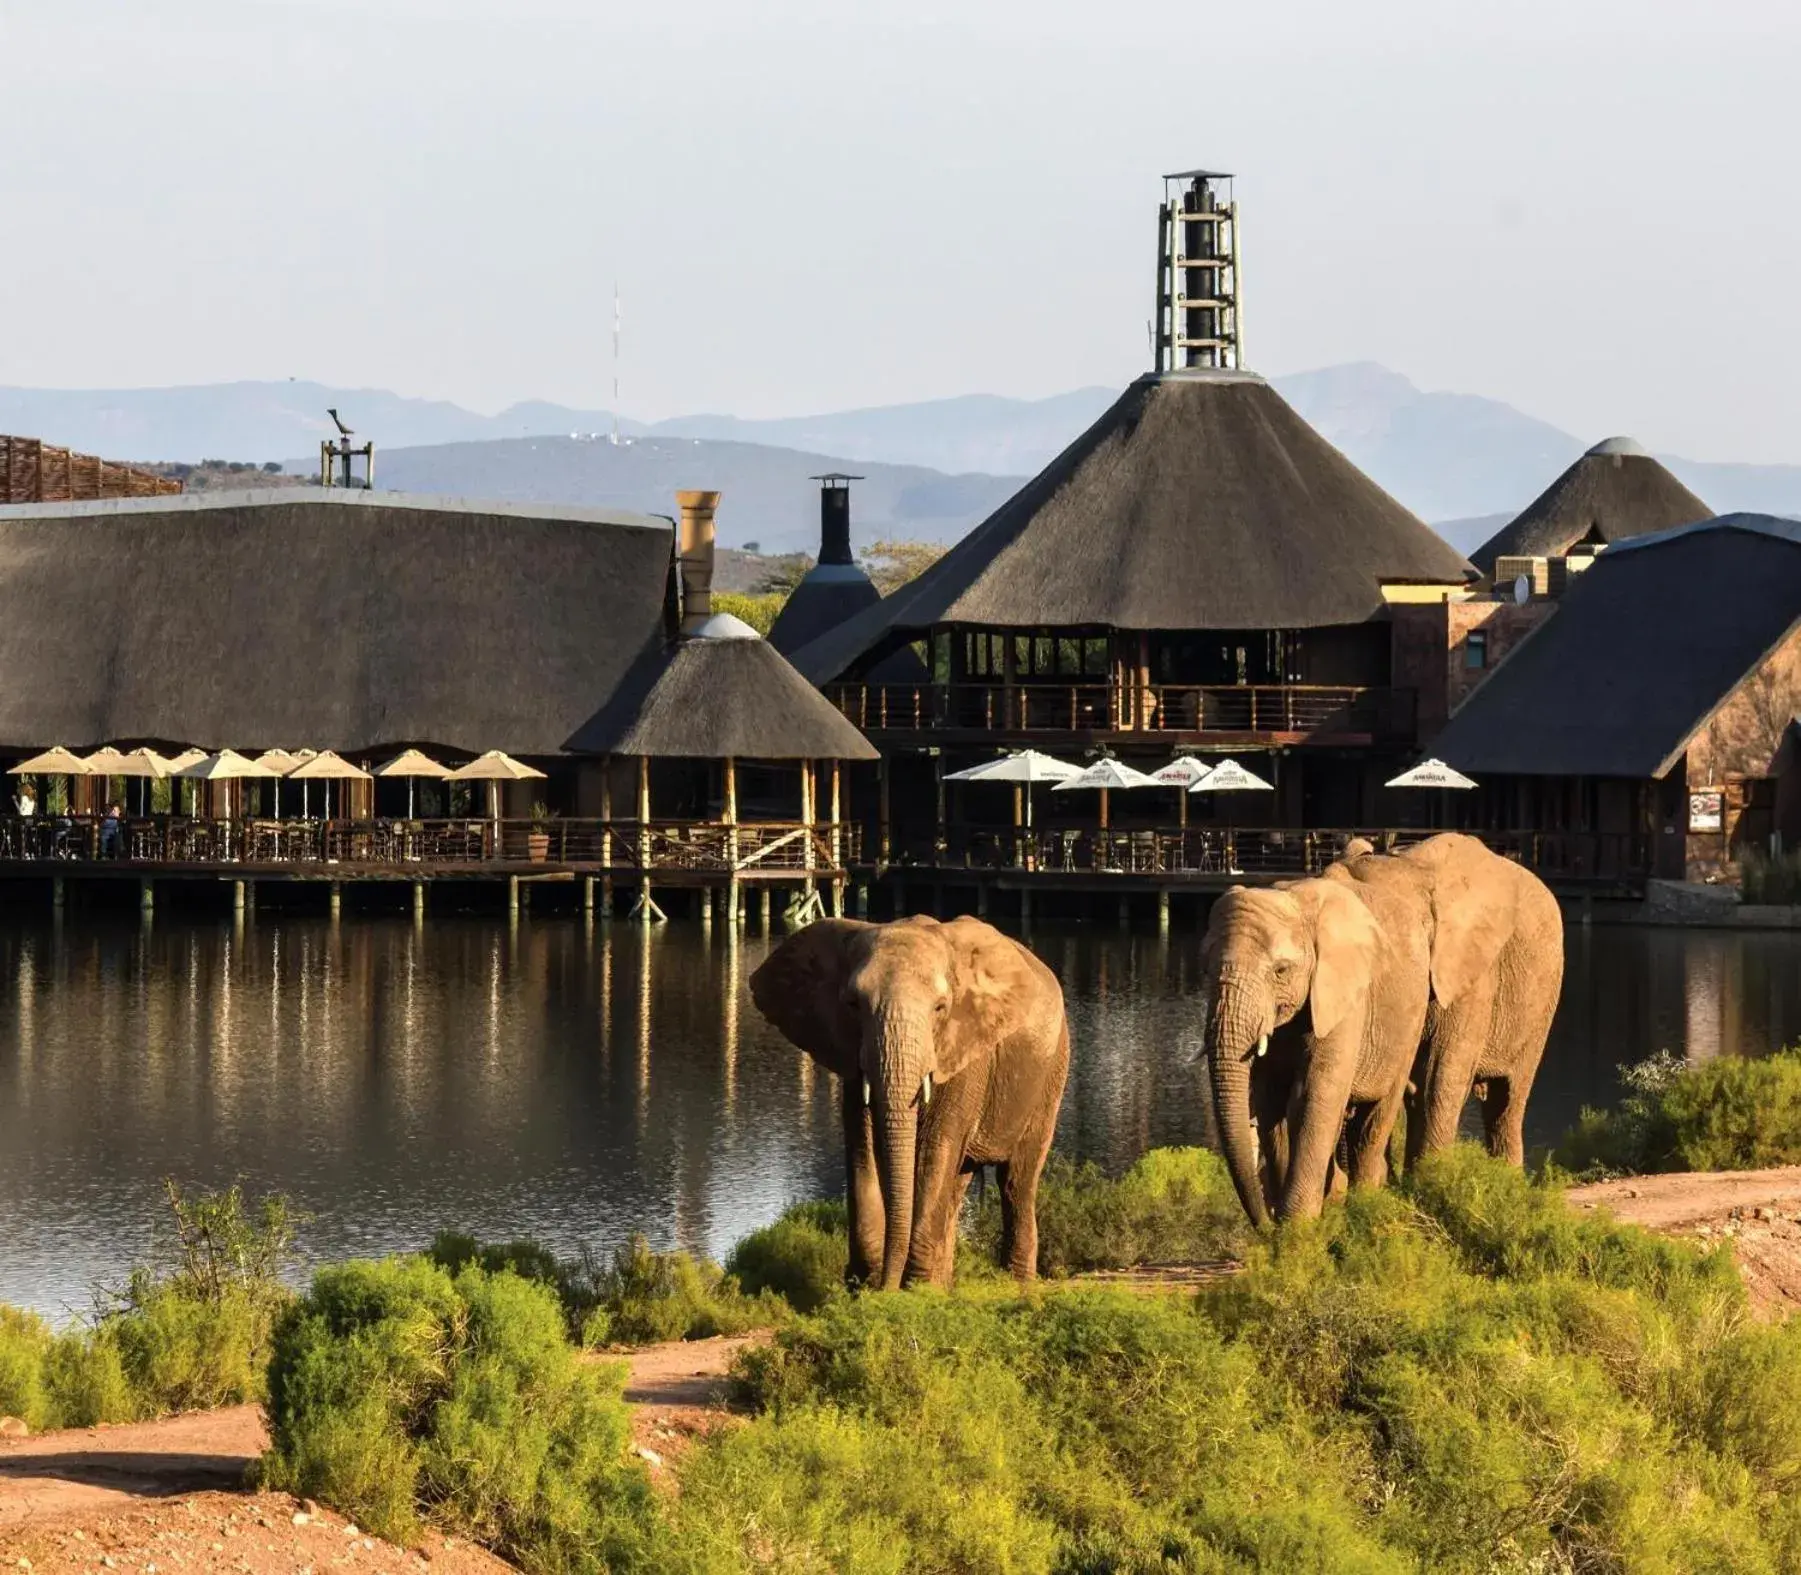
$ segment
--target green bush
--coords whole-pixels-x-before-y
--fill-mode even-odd
[[[1222,1158],[1208,1149],[1173,1148],[1150,1151],[1115,1181],[1092,1163],[1074,1163],[1053,1153],[1041,1179],[1037,1202],[1039,1273],[1055,1277],[1097,1269],[1126,1269],[1144,1264],[1210,1261],[1237,1256],[1247,1239],[1244,1217]],[[1001,1239],[1001,1213],[998,1189],[992,1189],[976,1209],[971,1234],[975,1244],[990,1260],[998,1256]]]
[[[751,1233],[735,1245],[724,1266],[747,1295],[775,1294],[800,1313],[811,1313],[842,1292],[849,1259],[847,1207],[842,1201],[821,1201],[791,1205],[776,1222]]]
[[[44,1365],[54,1339],[48,1326],[34,1314],[0,1304],[0,1415],[17,1417],[34,1430],[46,1427],[51,1405],[45,1390]]]
[[[318,1271],[309,1294],[284,1315],[277,1330],[269,1380],[271,1447],[262,1474],[267,1485],[319,1498],[390,1539],[414,1541],[424,1518],[443,1524],[534,1570],[606,1570],[629,1561],[651,1522],[647,1483],[625,1454],[629,1432],[621,1367],[583,1363],[567,1338],[564,1311],[551,1289],[507,1271],[491,1274],[471,1263],[454,1276],[425,1258],[352,1263]]]
[[[1555,1152],[1556,1164],[1579,1175],[1634,1174],[1664,1171],[1753,1169],[1801,1163],[1801,1047],[1792,1047],[1764,1057],[1723,1056],[1692,1065],[1666,1053],[1621,1071],[1629,1092],[1609,1113],[1584,1108],[1579,1122]]]
[[[561,1259],[531,1238],[486,1246],[467,1234],[445,1231],[436,1237],[424,1256],[453,1275],[471,1264],[490,1274],[508,1272],[551,1289],[562,1307],[570,1337],[584,1346],[634,1345],[738,1333],[769,1326],[787,1315],[787,1306],[770,1293],[745,1294],[736,1278],[716,1265],[681,1252],[657,1253],[643,1236],[634,1236],[603,1263],[586,1249],[574,1259]]]
[[[1738,862],[1742,901],[1747,904],[1792,905],[1801,903],[1801,848],[1773,859],[1755,852],[1742,855]]]

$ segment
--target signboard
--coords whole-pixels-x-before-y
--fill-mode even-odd
[[[1689,795],[1688,830],[1692,833],[1719,832],[1723,827],[1723,793],[1718,789],[1706,789],[1693,792]]]

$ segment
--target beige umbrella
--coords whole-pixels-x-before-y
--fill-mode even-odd
[[[410,748],[376,769],[374,775],[381,778],[404,777],[408,783],[408,820],[414,819],[414,797],[416,781],[420,779],[444,780],[451,775],[451,770],[415,748]]]
[[[287,774],[291,779],[303,782],[303,795],[306,790],[305,785],[313,780],[336,781],[371,780],[371,773],[344,759],[335,752],[329,749],[318,752],[306,752],[307,757]],[[330,801],[328,796],[327,809],[329,818]],[[303,797],[303,814],[306,802]]]
[[[9,769],[8,775],[43,775],[86,776],[92,774],[85,761],[61,746],[56,746]]]
[[[171,774],[171,763],[155,751],[143,746],[126,754],[109,745],[85,757],[92,775],[140,778],[140,813],[144,812],[148,781],[163,779]]]
[[[513,758],[499,750],[489,750],[471,761],[447,773],[446,781],[485,781],[489,783],[490,817],[497,822],[500,818],[498,784],[504,781],[545,779],[547,774]]]
[[[289,775],[305,756],[278,748],[272,748],[264,751],[256,757],[257,763],[270,769],[276,777],[273,793],[275,818],[279,819],[281,814],[280,797],[280,779]]]
[[[186,780],[212,783],[247,779],[267,779],[277,774],[268,768],[234,750],[224,749],[214,754],[202,756],[179,769],[173,775]],[[229,822],[233,817],[229,798],[223,819]]]

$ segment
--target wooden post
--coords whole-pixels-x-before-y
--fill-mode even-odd
[[[816,892],[815,870],[817,861],[814,838],[816,831],[816,790],[814,762],[810,759],[802,762],[802,821],[806,829],[803,839],[803,851],[806,874],[804,889],[809,896]]]
[[[1166,887],[1158,891],[1158,908],[1157,913],[1159,934],[1167,936],[1170,926],[1170,892]]]
[[[599,861],[603,871],[611,868],[612,860],[611,755],[601,758],[600,809],[601,830],[599,842]],[[610,892],[610,876],[606,881]]]
[[[516,919],[520,909],[520,880],[515,874],[507,878],[507,904],[509,916]]]
[[[740,842],[738,829],[737,796],[737,781],[734,757],[725,757],[723,764],[723,818],[726,829],[726,854],[728,867],[727,904],[726,918],[729,924],[736,925],[739,918],[739,876]]]
[[[425,917],[427,905],[427,889],[425,881],[413,881],[412,886],[412,912],[415,923],[422,923]]]
[[[154,910],[154,881],[147,877],[140,880],[140,908],[143,913],[148,914]]]
[[[52,902],[53,908],[59,911],[65,907],[65,892],[64,881],[61,876],[52,877]]]
[[[242,914],[245,907],[245,884],[243,880],[233,880],[232,905],[234,913]]]
[[[1137,702],[1138,718],[1137,726],[1142,730],[1149,730],[1153,720],[1153,706],[1150,685],[1149,637],[1147,632],[1140,632],[1138,638],[1137,692],[1139,697]]]
[[[329,885],[328,907],[330,916],[334,921],[341,917],[341,901],[342,897],[340,882],[332,881]]]
[[[771,921],[771,887],[765,882],[760,885],[759,914],[761,931],[765,934],[769,932]]]
[[[842,829],[841,762],[834,758],[830,763],[830,849],[834,872],[832,887],[832,913],[834,917],[843,917],[846,875]]]
[[[883,753],[878,762],[878,792],[879,798],[877,864],[879,869],[886,869],[891,853],[890,782],[889,756]]]
[[[638,756],[637,806],[639,861],[645,880],[645,888],[648,893],[651,840],[649,823],[650,819],[650,794],[649,761],[648,756]]]
[[[592,914],[595,906],[595,896],[596,878],[592,876],[584,876],[582,883],[582,911],[586,914]]]
[[[948,848],[946,794],[943,756],[941,751],[935,750],[932,756],[935,787],[935,814],[936,818],[934,852],[934,864],[940,866],[944,864]]]

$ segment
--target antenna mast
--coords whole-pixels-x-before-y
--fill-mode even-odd
[[[614,282],[614,303],[612,343],[613,357],[612,422],[611,442],[616,448],[619,443],[619,371],[621,328],[621,311],[618,284]]]

